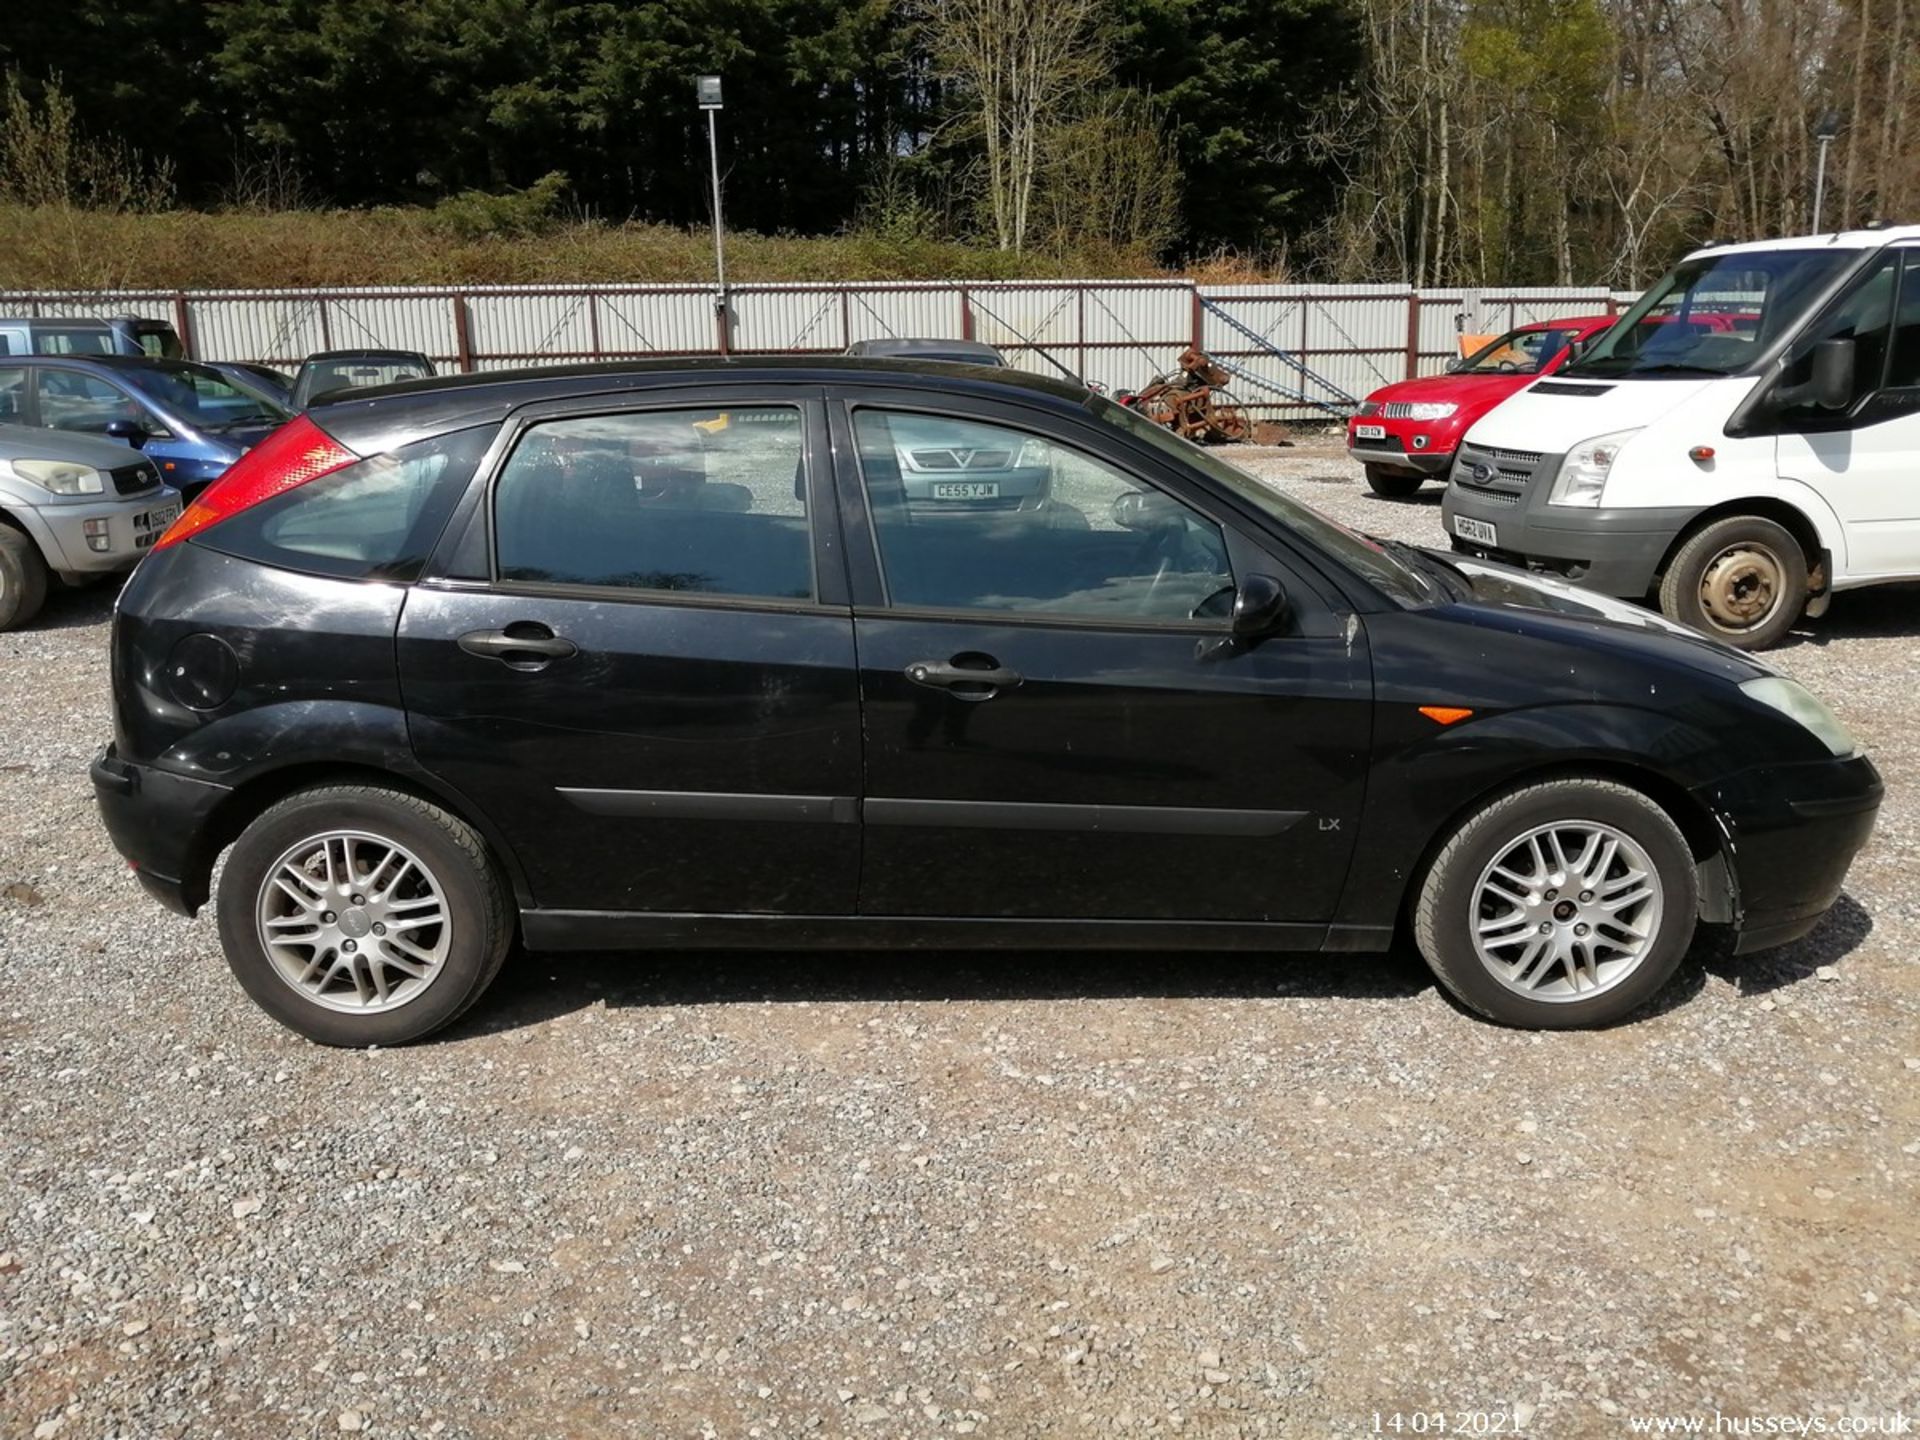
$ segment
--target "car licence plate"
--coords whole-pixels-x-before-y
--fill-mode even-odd
[[[1384,439],[1386,434],[1384,426],[1377,424],[1357,424],[1355,428],[1355,437],[1361,439]]]
[[[171,503],[134,516],[135,542],[136,548],[148,548],[181,514],[179,503]]]
[[[931,497],[940,500],[978,500],[999,498],[999,482],[971,481],[934,482],[931,487]]]
[[[1497,530],[1495,525],[1465,516],[1454,516],[1453,521],[1453,530],[1455,535],[1468,541],[1492,546],[1498,544]]]

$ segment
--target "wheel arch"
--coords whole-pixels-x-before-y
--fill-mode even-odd
[[[1653,576],[1656,588],[1682,547],[1699,531],[1718,521],[1736,517],[1751,516],[1770,520],[1786,529],[1800,545],[1807,562],[1810,594],[1817,594],[1831,588],[1842,553],[1836,549],[1841,537],[1836,525],[1830,538],[1808,508],[1777,495],[1752,495],[1724,501],[1701,511],[1676,533],[1663,554]]]
[[[1543,764],[1507,775],[1462,801],[1431,834],[1409,876],[1402,904],[1402,924],[1412,915],[1436,857],[1469,818],[1501,796],[1515,790],[1558,780],[1602,780],[1620,784],[1645,796],[1671,818],[1690,847],[1699,883],[1699,919],[1710,924],[1732,924],[1740,913],[1737,883],[1730,856],[1731,840],[1711,811],[1682,785],[1657,769],[1618,757],[1593,757]]]
[[[481,837],[489,853],[507,878],[517,905],[524,908],[532,903],[522,867],[504,837],[466,798],[423,773],[404,773],[364,763],[317,760],[292,763],[253,775],[230,791],[211,811],[182,882],[190,903],[196,911],[208,898],[212,868],[219,857],[253,821],[278,802],[301,791],[332,785],[361,785],[389,789],[440,807],[472,827]]]

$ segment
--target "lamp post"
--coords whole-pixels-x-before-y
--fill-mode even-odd
[[[1829,108],[1818,116],[1813,127],[1818,146],[1816,173],[1816,185],[1813,210],[1813,233],[1820,233],[1823,204],[1825,171],[1829,147],[1841,129],[1843,118],[1841,112]]]
[[[721,76],[704,74],[696,79],[696,96],[700,109],[706,112],[709,132],[714,238],[717,286],[715,305],[719,331],[720,347],[723,353],[728,350],[728,297],[724,256],[724,232],[720,175],[717,142],[717,114],[723,107]]]

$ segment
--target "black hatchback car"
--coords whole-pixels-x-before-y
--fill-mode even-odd
[[[107,828],[151,894],[185,915],[204,905],[219,856],[218,928],[232,970],[264,1009],[304,1035],[333,1044],[396,1044],[443,1026],[481,996],[517,936],[531,949],[718,946],[1091,947],[1378,951],[1408,932],[1449,990],[1479,1013],[1516,1025],[1568,1028],[1617,1020],[1660,989],[1703,924],[1752,949],[1802,935],[1833,902],[1882,796],[1876,769],[1820,701],[1761,663],[1624,605],[1509,570],[1374,541],[1332,523],[1115,403],[1051,380],[904,362],[751,360],[600,366],[409,383],[326,403],[271,435],[194,504],[137,570],[118,604],[112,648],[116,732],[92,770]],[[925,519],[904,495],[897,430],[1046,452],[1056,505]]]

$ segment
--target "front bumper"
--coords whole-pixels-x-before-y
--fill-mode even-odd
[[[181,493],[166,485],[132,498],[106,498],[96,502],[51,504],[38,507],[35,512],[44,532],[42,543],[50,569],[72,574],[108,573],[132,568],[147,552],[158,537],[182,509]],[[95,522],[96,536],[102,549],[89,542],[88,522]]]
[[[1443,524],[1455,550],[1555,575],[1600,593],[1637,600],[1650,593],[1660,566],[1678,536],[1701,512],[1698,506],[1643,508],[1548,506],[1546,499],[1552,477],[1544,471],[1519,492],[1468,484],[1457,468],[1442,501]],[[1464,539],[1456,532],[1456,516],[1493,526],[1498,538],[1494,543]]]
[[[1429,450],[1414,451],[1383,447],[1377,441],[1349,441],[1349,457],[1357,463],[1414,471],[1429,476],[1444,475],[1451,465],[1454,457],[1453,451],[1436,452]]]
[[[1811,931],[1839,897],[1850,863],[1870,836],[1885,789],[1872,761],[1858,754],[1850,758],[1766,767],[1749,771],[1695,791],[1696,797],[1720,819],[1726,831],[1736,891],[1736,954],[1787,944]]]
[[[96,757],[89,769],[103,823],[118,852],[127,859],[144,889],[175,913],[192,917],[206,901],[212,860],[210,822],[217,805],[231,793],[230,788],[122,760],[110,742]]]

